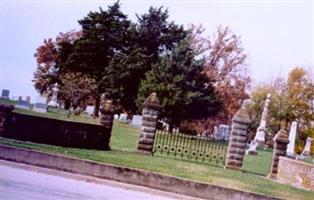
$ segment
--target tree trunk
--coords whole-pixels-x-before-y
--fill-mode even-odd
[[[101,100],[99,95],[98,95],[95,100],[96,100],[95,104],[94,113],[94,117],[99,117],[100,102]]]

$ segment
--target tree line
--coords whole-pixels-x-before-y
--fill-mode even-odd
[[[226,119],[230,120],[232,116],[248,96],[245,89],[249,86],[250,78],[247,72],[246,55],[241,45],[240,37],[232,33],[228,27],[218,27],[214,37],[210,38],[203,36],[204,30],[201,26],[191,26],[187,28],[170,20],[168,10],[161,7],[157,8],[151,7],[146,14],[137,15],[137,22],[132,22],[122,11],[118,2],[108,6],[107,10],[91,11],[82,19],[78,20],[82,30],[61,33],[54,39],[45,39],[42,45],[38,47],[35,56],[38,65],[33,80],[36,90],[41,94],[49,95],[52,87],[57,82],[60,86],[59,99],[63,101],[66,108],[76,107],[83,103],[87,98],[92,96],[95,101],[95,109],[94,116],[98,115],[101,94],[105,94],[106,98],[112,99],[118,112],[124,111],[131,113],[139,112],[144,99],[152,92],[156,92],[163,107],[161,115],[171,126],[179,126],[181,121],[187,119],[199,119],[209,117],[221,113]]]

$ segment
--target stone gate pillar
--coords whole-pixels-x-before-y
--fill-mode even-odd
[[[11,116],[12,111],[14,108],[14,106],[10,105],[0,104],[0,136],[6,136],[8,133],[9,123]]]
[[[144,101],[143,105],[142,116],[142,123],[140,132],[140,136],[138,144],[137,151],[140,153],[148,154],[152,154],[153,147],[157,122],[157,118],[160,110],[161,108],[159,100],[156,93],[151,93],[148,98]]]
[[[245,109],[241,107],[241,109],[237,111],[232,120],[232,128],[227,153],[227,158],[225,164],[226,168],[239,170],[242,166],[246,143],[248,132],[248,128],[251,122],[249,115]]]
[[[114,110],[113,108],[112,101],[107,99],[103,105],[102,109],[100,109],[100,114],[101,112],[100,119],[100,124],[104,126],[104,130],[100,145],[102,149],[106,150],[110,150],[110,144],[109,146],[111,134],[113,124],[114,116]]]
[[[284,122],[281,126],[281,128],[276,135],[273,140],[274,140],[274,145],[272,159],[271,170],[269,174],[268,173],[268,178],[270,178],[275,179],[277,174],[278,169],[279,157],[280,156],[286,156],[287,144],[288,146],[289,141],[289,137],[287,131],[285,130],[286,128],[286,126]]]

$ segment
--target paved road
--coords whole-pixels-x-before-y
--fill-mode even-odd
[[[28,166],[21,167],[22,165],[4,161],[0,161],[0,199],[3,200],[66,200],[129,200],[134,199],[139,200],[143,199],[152,200],[158,200],[162,199],[167,200],[172,198],[164,196],[164,192],[156,192],[156,190],[148,191],[149,189],[142,191],[135,186],[134,190],[130,185],[121,187],[121,183],[114,182],[115,184],[110,183],[110,181],[105,181],[105,184],[102,180],[93,178],[81,178],[86,176],[74,175],[63,172],[56,172],[55,170],[51,170]],[[181,197],[176,197],[174,198],[178,199]]]

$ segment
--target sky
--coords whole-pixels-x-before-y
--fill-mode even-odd
[[[251,1],[247,0],[235,1],[209,1],[204,0],[186,1],[173,0],[165,1],[157,0],[153,1],[135,0],[120,0],[122,10],[132,21],[136,21],[136,14],[142,14],[147,12],[150,6],[168,8],[171,21],[188,27],[189,24],[201,25],[206,29],[204,36],[212,38],[219,25],[227,26],[237,35],[241,37],[242,45],[248,56],[246,63],[254,85],[268,82],[277,77],[286,77],[289,71],[296,66],[300,66],[306,69],[314,71],[314,1]],[[79,31],[80,27],[77,21],[87,15],[89,11],[98,11],[100,6],[104,9],[116,1],[50,0],[0,0],[0,79],[0,89],[10,89],[10,98],[30,96],[35,102],[39,95],[35,90],[32,82],[33,74],[37,66],[34,54],[45,38],[55,38],[61,32],[66,32],[74,29]]]

